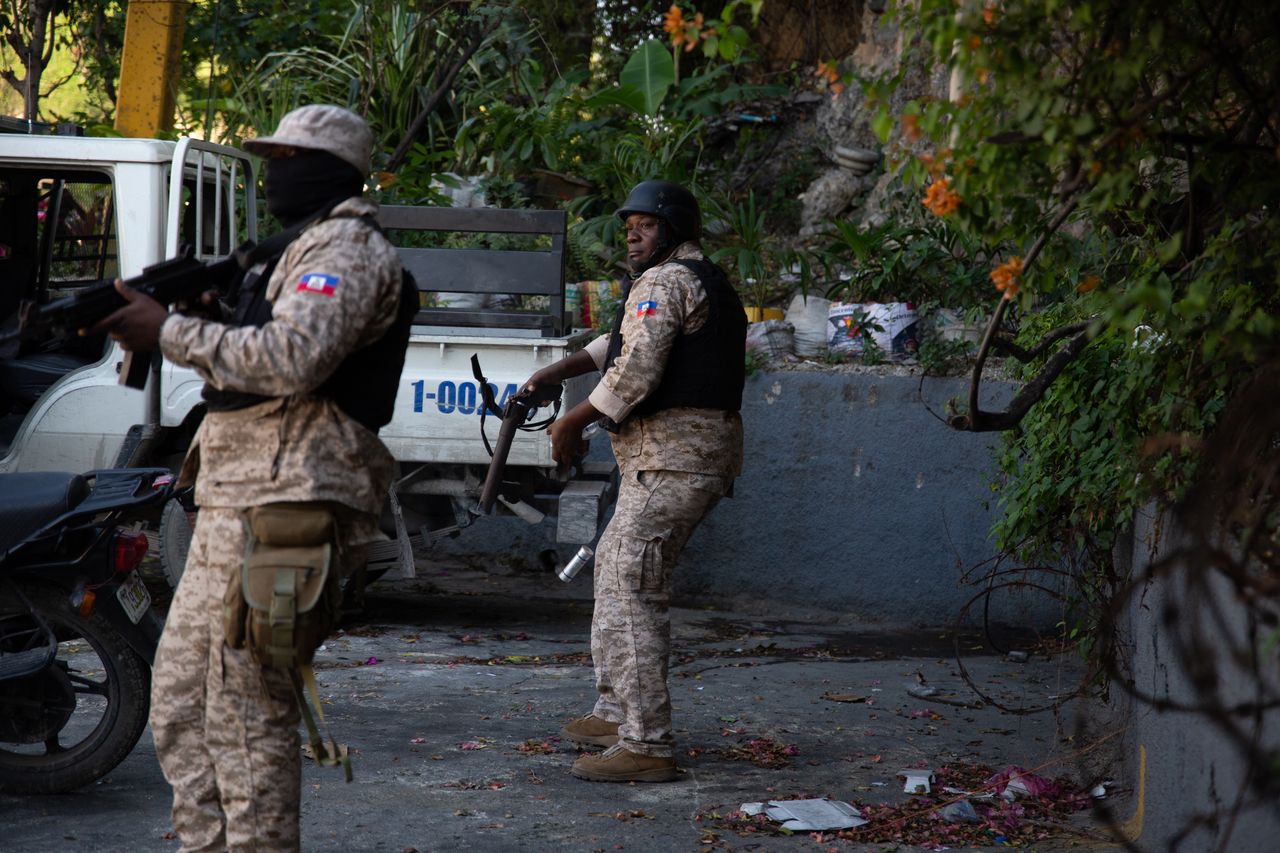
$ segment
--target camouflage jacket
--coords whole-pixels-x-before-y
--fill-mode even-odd
[[[376,435],[341,411],[332,401],[311,395],[352,351],[378,340],[396,317],[402,266],[393,246],[380,234],[356,217],[376,212],[376,204],[353,198],[336,207],[331,217],[309,227],[289,245],[270,278],[266,296],[272,304],[272,320],[260,328],[235,326],[173,314],[161,328],[161,349],[174,364],[191,367],[212,386],[270,396],[271,400],[239,410],[206,413],[184,467],[183,480],[196,476],[196,502],[203,506],[245,507],[280,501],[331,500],[368,515],[380,513],[394,470],[394,459]]]
[[[596,409],[620,424],[660,383],[673,342],[680,335],[697,331],[709,319],[708,299],[696,274],[681,265],[666,263],[647,270],[632,285],[626,301],[621,332],[624,340],[621,353],[588,398]],[[672,408],[629,420],[612,437],[614,452],[621,470],[671,470],[724,477],[729,482],[742,471],[743,433],[740,414],[710,409]],[[606,333],[587,347],[598,369],[603,369],[610,336]],[[699,259],[705,257],[696,243],[687,242],[678,246],[672,258]]]

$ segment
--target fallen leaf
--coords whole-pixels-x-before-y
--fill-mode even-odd
[[[863,703],[867,701],[867,697],[862,695],[849,693],[842,693],[840,694],[829,692],[822,694],[822,698],[831,701],[845,703]]]

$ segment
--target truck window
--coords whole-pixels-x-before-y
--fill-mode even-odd
[[[104,173],[61,169],[10,169],[0,169],[0,332],[16,329],[20,307],[25,301],[40,304],[71,294],[77,289],[118,275],[116,226],[111,178]],[[24,414],[47,388],[68,372],[99,360],[104,354],[105,336],[64,341],[16,340],[0,346],[0,456],[5,451]]]
[[[0,316],[7,317],[20,299],[33,299],[42,303],[80,287],[117,274],[117,251],[111,179],[105,174],[54,170],[0,169],[0,271],[3,293],[0,297]]]
[[[179,229],[182,243],[194,247],[199,257],[222,257],[244,239],[233,240],[231,232],[230,201],[230,186],[225,182],[220,186],[211,179],[203,180],[203,191],[197,196],[195,178],[186,178],[183,183]],[[221,189],[222,197],[218,200],[218,194]]]

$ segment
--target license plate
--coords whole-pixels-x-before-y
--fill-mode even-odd
[[[118,600],[125,612],[133,623],[137,624],[149,608],[151,603],[151,598],[148,591],[136,573],[131,573],[117,590],[116,595]]]

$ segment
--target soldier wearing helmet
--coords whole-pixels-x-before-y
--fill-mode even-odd
[[[204,378],[206,409],[179,480],[194,483],[199,513],[185,570],[172,603],[154,665],[151,720],[160,764],[175,793],[171,818],[185,850],[299,849],[300,787],[299,711],[289,673],[258,662],[248,649],[230,647],[225,640],[223,598],[246,553],[248,511],[271,504],[322,512],[340,572],[363,565],[364,545],[382,537],[376,523],[394,471],[394,460],[376,433],[389,420],[418,295],[404,280],[396,251],[371,222],[377,207],[361,198],[375,140],[363,119],[339,106],[309,105],[286,114],[274,135],[245,142],[246,150],[264,157],[267,208],[297,235],[277,242],[281,251],[249,269],[237,286],[234,320],[222,322],[175,313],[118,283],[128,304],[98,326],[132,350],[159,350],[174,364],[191,367]]]
[[[746,320],[742,304],[723,272],[705,257],[699,245],[701,225],[698,203],[687,188],[657,179],[637,184],[617,213],[625,228],[628,264],[635,277],[610,331],[577,353],[535,373],[525,385],[529,389],[600,369],[603,377],[589,397],[550,426],[554,458],[565,463],[582,452],[582,429],[597,419],[609,430],[622,481],[615,511],[596,548],[595,599],[591,639],[598,698],[591,713],[565,726],[561,736],[580,744],[607,747],[603,753],[583,755],[573,764],[572,775],[592,781],[661,782],[677,779],[667,678],[670,640],[669,601],[675,563],[694,529],[731,487],[741,470],[743,437],[740,409],[743,385]]]

